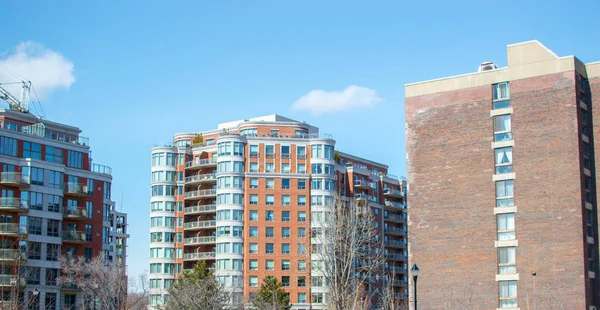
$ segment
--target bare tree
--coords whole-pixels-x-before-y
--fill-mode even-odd
[[[323,277],[327,290],[330,310],[355,310],[369,308],[375,294],[375,290],[369,289],[372,277],[382,272],[384,259],[382,244],[374,224],[375,220],[367,201],[363,199],[355,200],[344,197],[336,196],[332,203],[324,207],[324,212],[318,213],[311,219],[313,228],[311,234],[311,249],[309,256],[313,263],[313,271]]]
[[[91,308],[93,307],[110,310],[122,310],[127,308],[127,301],[128,279],[125,265],[117,262],[113,263],[108,263],[103,260],[102,256],[98,256],[89,261],[81,257],[77,258],[67,257],[62,258],[61,262],[62,270],[62,276],[60,279],[60,285],[71,287],[78,290],[83,294],[84,303],[83,308]]]
[[[396,279],[396,267],[390,267],[391,272],[386,272],[385,276],[384,283],[381,288],[378,300],[378,304],[382,310],[409,310],[408,298],[401,298],[398,296],[400,293],[394,289],[393,281]]]
[[[220,310],[229,307],[234,307],[237,302],[234,297],[235,291],[235,287],[226,287],[214,277],[213,273],[207,266],[205,261],[199,261],[194,267],[193,271],[188,271],[183,274],[169,291],[170,295],[169,301],[166,308],[169,310],[192,310],[196,309],[215,310]]]

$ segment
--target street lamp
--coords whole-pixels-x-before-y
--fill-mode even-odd
[[[38,306],[39,308],[39,303],[38,299],[39,293],[40,293],[38,288],[37,287],[32,291],[33,297],[33,303],[37,309]]]
[[[534,310],[536,310],[536,295],[535,297],[536,291],[536,287],[535,285],[537,273],[535,272],[532,273],[533,281],[533,306]]]
[[[413,264],[412,268],[411,269],[411,274],[413,278],[414,288],[414,310],[417,310],[417,280],[419,273],[419,269],[416,264]]]

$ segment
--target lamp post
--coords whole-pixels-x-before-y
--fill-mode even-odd
[[[39,306],[39,302],[38,298],[39,294],[40,293],[38,288],[36,287],[32,293],[33,294],[34,304],[37,309]]]
[[[417,280],[419,273],[419,269],[416,264],[413,264],[412,268],[411,269],[411,274],[413,278],[414,288],[414,310],[417,310]]]
[[[535,285],[537,273],[535,272],[532,273],[533,281],[533,309],[536,310],[536,295],[535,297],[536,291],[536,287]]]

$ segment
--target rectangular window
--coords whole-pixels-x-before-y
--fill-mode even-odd
[[[272,243],[266,243],[265,248],[265,253],[268,254],[274,254],[274,244]]]
[[[266,195],[266,205],[274,205],[274,195]]]
[[[297,164],[297,169],[296,173],[299,174],[306,174],[306,165],[304,164]]]
[[[44,184],[44,169],[33,167],[31,167],[30,170],[30,176],[31,184],[43,186]]]
[[[89,201],[87,201],[85,202],[86,206],[86,217],[88,218],[92,218],[94,213],[93,212],[93,202]]]
[[[27,245],[28,255],[28,259],[40,260],[41,258],[41,244],[42,243],[38,242],[29,241]]]
[[[298,222],[305,222],[306,220],[306,212],[302,211],[300,212],[298,212]]]
[[[290,204],[290,195],[282,195],[282,205],[285,206],[289,206]]]
[[[306,297],[306,293],[298,293],[298,303],[301,303],[302,304],[307,302]]]
[[[59,237],[60,229],[61,224],[59,220],[49,219],[47,221],[47,236],[55,237]]]
[[[272,178],[267,178],[266,181],[266,189],[274,189],[275,185],[274,184],[274,179]]]
[[[265,234],[266,238],[274,238],[274,228],[272,227],[266,227]]]
[[[42,235],[42,219],[38,217],[33,217],[29,216],[28,219],[28,232],[29,234],[38,235]]]
[[[281,267],[282,271],[289,271],[290,269],[290,261],[288,260],[282,260],[282,265]]]
[[[268,173],[274,173],[275,171],[274,167],[274,163],[266,163],[265,166],[265,172]]]
[[[12,138],[2,137],[0,137],[0,154],[5,155],[13,156],[17,156],[18,147],[18,143],[16,139]]]
[[[290,276],[282,276],[282,281],[281,279],[282,287],[289,287],[290,285]]]
[[[502,82],[504,83],[500,83],[492,85],[493,101],[501,101],[510,99],[510,92],[509,83],[507,82]],[[504,106],[498,106],[494,105],[494,109],[502,108],[510,106],[509,102],[508,105]]]
[[[86,241],[91,243],[93,234],[93,229],[92,225],[88,224],[85,225],[85,229]]]
[[[275,157],[274,146],[275,145],[265,145],[265,148],[266,158],[273,158]]]
[[[280,253],[285,254],[290,254],[290,248],[291,248],[289,243],[282,243],[282,252]]]
[[[68,159],[67,166],[81,169],[83,166],[83,153],[75,151],[69,150],[68,153]]]
[[[252,287],[258,287],[258,277],[256,276],[250,276],[249,279],[249,286]]]
[[[306,234],[306,228],[302,227],[299,227],[297,233],[297,237],[300,238],[305,238]]]
[[[48,186],[53,188],[62,189],[64,182],[63,184],[64,177],[62,172],[54,171],[49,171],[49,179]]]
[[[299,195],[298,198],[298,206],[305,206],[306,204],[306,196],[304,195]]]
[[[51,261],[58,261],[59,256],[60,258],[61,250],[61,246],[58,244],[52,244],[48,243],[47,246],[46,260]]]
[[[258,195],[256,194],[251,194],[250,197],[250,205],[258,205]]]
[[[498,240],[515,240],[515,229],[514,216],[513,212],[508,214],[499,214],[497,217]]]
[[[249,246],[249,253],[252,254],[258,254],[258,244],[256,243],[250,243]]]
[[[256,189],[257,187],[258,189],[258,178],[250,178],[250,188]]]
[[[258,145],[251,145],[249,146],[250,156],[252,158],[258,158],[259,156],[259,154],[258,149],[259,151]]]
[[[297,157],[298,159],[302,159],[306,158],[306,147],[304,146],[297,146]]]
[[[516,247],[502,247],[498,249],[498,254],[499,274],[516,274]]]
[[[290,220],[290,211],[282,211],[282,222],[289,222]]]
[[[300,271],[305,271],[306,269],[306,261],[304,260],[301,260],[297,261],[297,270]]]
[[[311,145],[311,158],[323,158],[323,145]]]
[[[250,260],[249,263],[249,269],[252,270],[258,270],[258,260]]]
[[[274,211],[266,211],[265,214],[265,220],[269,222],[275,221],[274,220]]]
[[[282,163],[281,166],[281,173],[283,173],[287,174],[291,173],[290,166],[290,164],[288,163]]]
[[[249,164],[249,172],[258,172],[258,163],[252,162],[250,163]]]
[[[25,141],[24,143],[23,141],[23,158],[29,158],[37,160],[41,160],[42,159],[41,152],[41,145],[37,143],[33,143]]]
[[[267,271],[271,271],[274,270],[274,260],[266,260],[265,263],[265,268]]]
[[[512,161],[512,147],[507,147],[505,148],[501,148],[495,149],[495,156],[496,174],[507,173],[513,172]]]
[[[499,288],[500,308],[517,308],[517,281],[499,281]]]
[[[254,226],[251,226],[249,230],[249,237],[253,238],[257,238],[258,236],[258,227]]]
[[[300,287],[306,287],[306,277],[304,276],[298,276],[297,286]]]
[[[290,158],[290,146],[283,146],[282,144],[281,149],[281,158]]]
[[[256,210],[251,210],[249,214],[249,220],[252,221],[258,221],[258,211]]]
[[[494,141],[504,141],[512,139],[511,126],[511,115],[502,115],[494,117]]]
[[[513,188],[513,180],[508,180],[506,181],[500,181],[496,182],[496,193],[497,207],[513,206],[514,204],[513,194],[514,196]]]
[[[27,276],[27,284],[38,285],[40,284],[40,272],[41,268],[39,267],[24,267],[27,268],[28,273]]]

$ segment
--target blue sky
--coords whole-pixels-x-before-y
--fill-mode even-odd
[[[390,165],[392,174],[405,175],[403,84],[475,71],[479,63],[489,60],[506,66],[506,45],[536,38],[560,56],[573,54],[585,62],[600,61],[600,1],[543,1],[504,1],[209,1],[34,1],[25,5],[20,1],[6,0],[0,3],[2,38],[0,42],[0,62],[16,55],[18,45],[28,47],[21,51],[29,56],[46,55],[48,68],[27,73],[37,89],[42,89],[42,104],[48,119],[78,126],[91,140],[94,162],[113,166],[113,198],[129,215],[129,271],[133,276],[148,269],[150,149],[155,142],[171,141],[172,133],[212,129],[219,122],[275,113],[310,123],[335,136],[338,149]],[[313,90],[341,92],[352,84],[372,92],[359,94],[352,107],[322,115],[291,109],[292,104]],[[352,103],[334,94],[332,98],[341,105]]]

